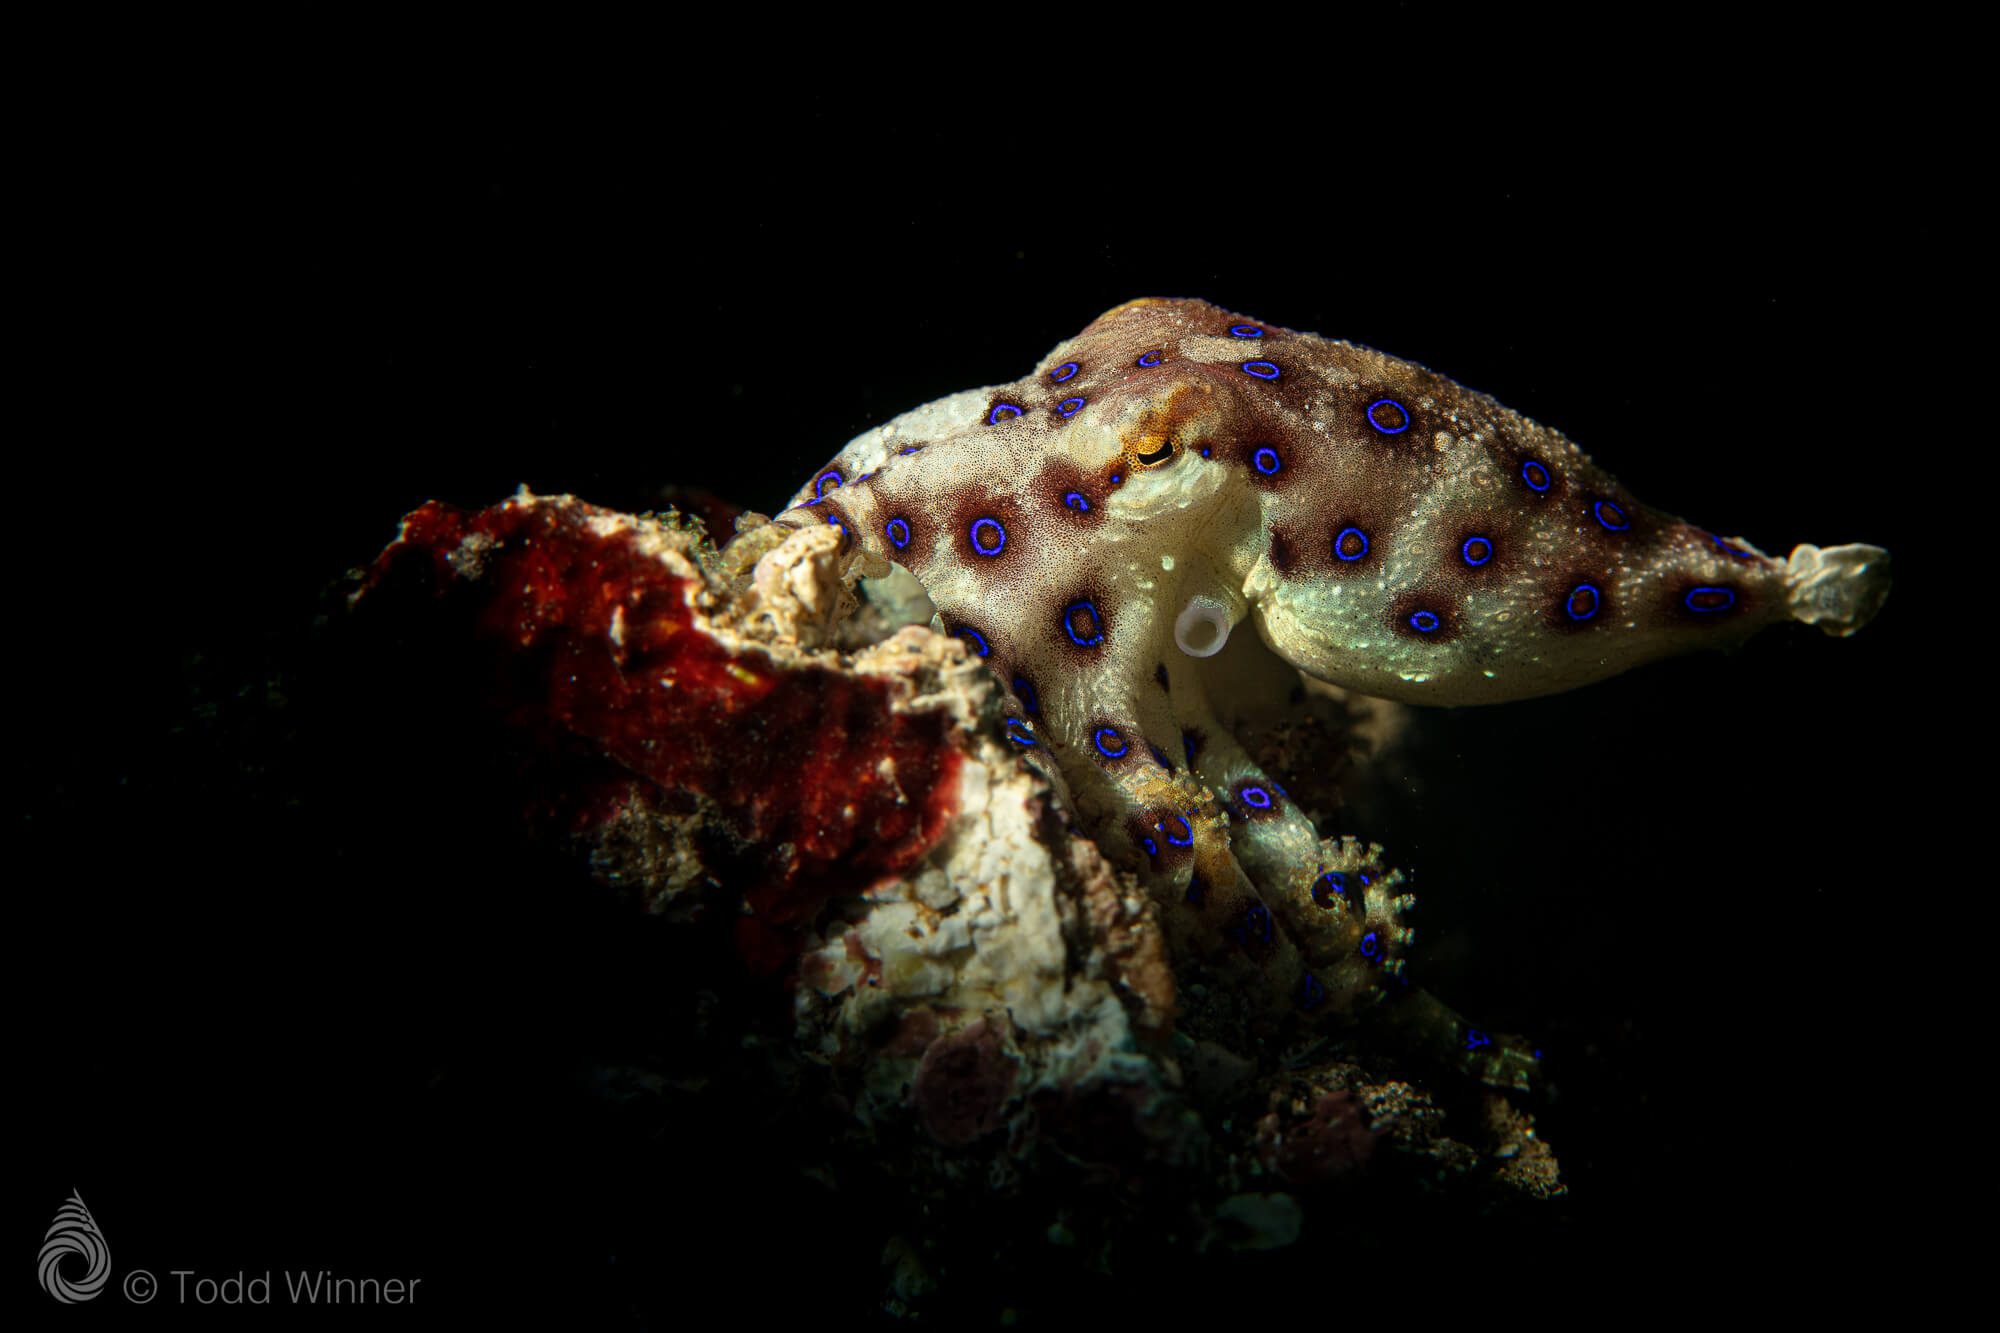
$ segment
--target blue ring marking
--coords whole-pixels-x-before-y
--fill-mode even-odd
[[[976,519],[969,527],[968,536],[974,551],[981,556],[990,557],[996,556],[1003,551],[1008,539],[1004,527],[994,518],[988,516]],[[990,528],[995,535],[982,542],[981,528]]]
[[[1142,845],[1145,849],[1150,857],[1157,858],[1159,854],[1159,848],[1157,842],[1149,836],[1142,839]]]
[[[1598,589],[1593,584],[1584,583],[1574,586],[1564,601],[1565,611],[1571,620],[1580,622],[1588,620],[1596,615],[1600,607],[1601,599]],[[1587,607],[1579,613],[1577,606],[1578,598],[1587,596]]]
[[[1097,729],[1093,734],[1092,741],[1099,754],[1110,759],[1123,758],[1129,751],[1129,745],[1115,728],[1105,726]]]
[[[1482,536],[1474,536],[1466,539],[1461,548],[1462,557],[1467,565],[1474,567],[1482,566],[1490,561],[1493,555],[1493,546],[1490,540]],[[1476,552],[1475,545],[1479,548]]]
[[[1065,382],[1076,374],[1080,368],[1078,363],[1072,361],[1063,364],[1051,372],[1050,376],[1053,381],[1059,383]]]
[[[1091,505],[1087,497],[1077,490],[1070,490],[1063,498],[1063,503],[1068,507],[1080,513],[1086,513],[1090,511]]]
[[[1063,627],[1071,642],[1080,647],[1095,647],[1103,641],[1102,624],[1101,619],[1093,603],[1086,599],[1080,599],[1069,604],[1064,608],[1062,616]],[[1091,630],[1085,635],[1078,635],[1073,623],[1073,616],[1080,611],[1087,615]]]
[[[1345,897],[1347,891],[1346,876],[1340,872],[1334,871],[1324,871],[1316,881],[1311,895],[1316,905],[1323,907],[1331,906],[1333,901],[1329,894]]]
[[[1360,872],[1358,876],[1360,882],[1364,888],[1373,885],[1373,879],[1367,872]]]
[[[1244,929],[1246,933],[1264,943],[1270,942],[1273,934],[1273,920],[1270,912],[1263,904],[1254,902],[1246,908],[1244,916]]]
[[[1204,458],[1209,458],[1212,453],[1212,447],[1205,444],[1200,449],[1200,456]]]
[[[1259,359],[1242,363],[1240,368],[1244,373],[1260,379],[1271,381],[1280,378],[1281,370],[1276,364]]]
[[[1017,720],[1009,719],[1005,726],[1006,737],[1013,743],[1024,748],[1035,748],[1037,743],[1032,736],[1028,734],[1025,725]]]
[[[1466,1033],[1465,1048],[1469,1051],[1492,1046],[1492,1041],[1489,1035],[1478,1029],[1467,1028]]]
[[[1135,363],[1138,367],[1151,368],[1162,364],[1164,357],[1162,351],[1154,350],[1142,354]]]
[[[1253,454],[1253,465],[1260,474],[1267,475],[1275,475],[1283,468],[1282,460],[1275,449],[1268,446],[1260,446]]]
[[[1168,843],[1173,846],[1182,847],[1193,846],[1192,826],[1184,815],[1174,815],[1172,821],[1180,823],[1186,836],[1178,838],[1165,828],[1165,820],[1158,826],[1165,835]]]
[[[1368,406],[1365,413],[1372,427],[1384,435],[1395,435],[1403,433],[1409,429],[1414,417],[1403,404],[1392,398],[1385,397],[1375,401]],[[1402,416],[1402,425],[1393,428],[1382,425],[1376,417],[1376,410],[1385,404],[1395,407]]]
[[[1185,754],[1190,767],[1194,762],[1198,747],[1193,737],[1183,734],[1183,746]]]
[[[803,502],[799,507],[811,507],[820,504],[824,497],[815,495],[813,498]]]
[[[1311,1011],[1326,1000],[1324,987],[1312,973],[1306,973],[1303,978],[1301,1000],[1301,1007]]]
[[[1362,559],[1367,555],[1370,544],[1367,535],[1355,526],[1343,529],[1336,537],[1333,546],[1334,552],[1339,559],[1350,562]],[[1359,550],[1350,555],[1346,549],[1350,535],[1361,543]]]
[[[1593,513],[1602,526],[1611,531],[1626,531],[1631,525],[1629,518],[1620,506],[1610,500],[1598,500],[1593,505]]]
[[[1289,793],[1277,782],[1273,781],[1271,784],[1272,789],[1283,799],[1289,799]]]
[[[843,483],[844,477],[838,470],[829,469],[818,476],[815,481],[815,498],[824,499],[830,481],[832,489],[838,489]]]
[[[911,445],[898,450],[900,455],[909,455],[920,451],[924,447],[921,445]]]
[[[1552,484],[1552,477],[1545,465],[1537,460],[1529,459],[1522,464],[1521,475],[1525,484],[1538,493],[1548,491]]]
[[[984,658],[990,656],[990,646],[985,637],[976,630],[968,626],[959,626],[951,631],[954,635],[965,638],[971,643],[980,657]]]
[[[1259,785],[1246,785],[1239,789],[1238,795],[1245,805],[1258,810],[1269,810],[1273,804],[1271,794]]]
[[[1032,716],[1039,716],[1039,703],[1038,694],[1031,682],[1021,675],[1015,675],[1011,682],[1011,688],[1023,705],[1023,710]]]
[[[1716,535],[1711,534],[1712,540],[1719,549],[1734,558],[1742,560],[1755,560],[1756,556],[1751,552],[1740,547]]]
[[[899,550],[906,549],[911,539],[911,532],[908,522],[900,517],[890,519],[885,526],[885,534],[894,548]]]
[[[1191,876],[1185,895],[1185,900],[1188,904],[1198,907],[1202,906],[1205,898],[1206,886],[1200,875],[1196,874]]]
[[[1024,415],[1024,409],[1018,405],[1010,403],[1003,402],[995,404],[989,413],[986,424],[993,425],[1005,420],[1019,417]]]
[[[1712,585],[1702,585],[1689,590],[1683,601],[1689,610],[1701,614],[1710,614],[1728,610],[1735,605],[1736,595],[1733,589]],[[1695,599],[1705,594],[1713,597],[1718,596],[1722,599],[1715,604],[1706,606],[1697,605]]]
[[[1379,960],[1382,955],[1382,944],[1379,933],[1375,931],[1370,931],[1363,936],[1359,946],[1359,951],[1364,958],[1373,961]]]
[[[1109,477],[1109,484],[1115,486],[1121,484],[1122,480],[1122,474],[1114,473]]]
[[[1264,330],[1257,326],[1248,324],[1239,324],[1231,327],[1229,331],[1232,336],[1245,339],[1260,338],[1264,336]]]
[[[842,535],[843,542],[849,537],[848,530],[838,514],[833,512],[828,512],[825,516],[826,523],[837,528]]]
[[[1413,629],[1420,633],[1427,634],[1435,632],[1441,626],[1441,621],[1437,614],[1428,610],[1418,610],[1410,615],[1408,622]]]
[[[1085,403],[1085,399],[1079,396],[1067,399],[1057,405],[1055,410],[1060,417],[1066,419],[1074,415]]]
[[[1171,770],[1172,766],[1165,754],[1156,747],[1148,743],[1148,750],[1150,755],[1160,767]]]

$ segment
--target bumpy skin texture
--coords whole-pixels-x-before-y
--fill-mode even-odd
[[[1784,563],[1641,504],[1564,437],[1422,367],[1360,347],[1261,324],[1198,301],[1139,300],[1109,311],[1017,383],[961,393],[918,409],[856,439],[801,489],[781,524],[836,523],[872,569],[875,556],[906,568],[921,581],[947,630],[962,635],[1014,692],[1008,734],[1034,764],[1053,765],[1100,843],[1141,871],[1177,949],[1266,997],[1313,1011],[1344,1012],[1400,968],[1409,902],[1373,847],[1325,839],[1217,720],[1245,692],[1297,681],[1277,662],[1359,693],[1424,704],[1488,703],[1568,689],[1668,654],[1736,641],[1767,623],[1796,618],[1844,635],[1867,621],[1887,594],[1887,554],[1874,547],[1800,548]]]

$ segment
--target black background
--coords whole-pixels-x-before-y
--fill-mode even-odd
[[[1771,550],[1865,539],[1895,550],[1900,589],[1876,625],[1849,642],[1775,631],[1740,653],[1666,663],[1564,698],[1430,715],[1358,827],[1420,876],[1418,975],[1470,1015],[1543,1041],[1555,1087],[1534,1105],[1573,1191],[1529,1228],[1467,1221],[1382,1243],[1476,1293],[1557,1302],[1591,1276],[1811,1290],[1873,1272],[1909,1229],[1920,1151],[1898,1109],[1901,1081],[1925,1060],[1926,910],[1908,887],[1941,822],[1917,746],[1941,724],[1916,676],[1922,590],[1941,579],[1921,521],[1966,291],[1963,125],[1917,66],[1855,33],[1844,50],[1694,43],[1629,85],[1602,66],[1592,87],[1466,52],[1448,72],[1410,63],[1275,95],[1249,76],[999,100],[972,71],[805,90],[776,75],[661,73],[667,92],[582,110],[523,88],[389,117],[358,83],[306,109],[248,93],[85,106],[35,140],[35,311],[14,588],[22,925],[11,933],[28,1041],[21,1077],[34,1134],[10,1230],[18,1277],[60,1201],[79,1187],[126,1270],[312,1268],[423,1278],[430,1313],[548,1307],[584,1324],[674,1325],[697,1295],[757,1312],[866,1317],[880,1293],[875,1202],[828,1195],[796,1174],[814,1154],[751,1116],[620,1097],[617,1070],[689,1062],[696,991],[768,1004],[707,950],[598,894],[576,863],[528,844],[414,662],[341,633],[333,593],[426,498],[479,507],[523,485],[634,510],[677,481],[769,510],[852,434],[934,396],[1015,377],[1101,311],[1136,295],[1189,295],[1424,362],[1568,433],[1650,502]],[[1294,1252],[1218,1275],[1278,1302],[1333,1260],[1308,1237]],[[961,1313],[1052,1307],[960,1275]],[[112,1291],[85,1315],[133,1314]]]

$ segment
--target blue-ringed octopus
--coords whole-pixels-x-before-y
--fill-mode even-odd
[[[865,573],[895,564],[919,580],[943,628],[986,662],[1008,693],[1005,736],[1069,798],[1086,830],[1146,885],[1175,953],[1269,1003],[1313,1014],[1349,1014],[1402,972],[1412,898],[1376,848],[1351,837],[1327,837],[1233,737],[1231,723],[1249,697],[1285,694],[1302,674],[1361,695],[1434,706],[1503,702],[1574,688],[1669,654],[1732,643],[1773,622],[1800,621],[1846,636],[1875,615],[1889,591],[1888,554],[1875,546],[1797,547],[1783,560],[1645,505],[1561,434],[1421,366],[1356,345],[1269,325],[1196,300],[1135,300],[1107,312],[1018,381],[932,401],[856,438],[804,485],[778,523],[835,525]]]

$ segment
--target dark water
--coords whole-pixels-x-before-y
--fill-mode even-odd
[[[1944,723],[1918,667],[1926,585],[1940,587],[1921,450],[1940,446],[1960,232],[1947,198],[1913,209],[1895,184],[1938,163],[1901,122],[1855,115],[1783,138],[1641,114],[1605,153],[1561,116],[1319,157],[1248,175],[1215,166],[1229,141],[1184,137],[1096,161],[1042,162],[1012,128],[807,100],[714,127],[699,114],[575,134],[504,119],[376,133],[328,118],[116,136],[61,238],[77,286],[45,328],[50,387],[69,405],[33,432],[15,628],[25,924],[13,932],[33,1039],[20,1074],[36,1129],[13,1224],[21,1263],[69,1189],[81,1188],[125,1268],[425,1274],[432,1313],[536,1307],[595,1323],[677,1326],[695,1296],[774,1314],[866,1315],[892,1198],[804,1181],[797,1109],[625,1083],[741,1058],[696,1032],[700,992],[756,1006],[713,939],[676,934],[602,899],[571,861],[529,845],[483,775],[461,767],[479,741],[402,689],[400,670],[315,623],[326,589],[424,499],[489,504],[521,485],[639,509],[665,481],[705,487],[767,510],[857,430],[951,390],[1011,378],[1102,310],[1136,295],[1192,295],[1420,360],[1568,433],[1650,502],[1767,547],[1866,540],[1895,550],[1901,585],[1878,624],[1850,643],[1776,634],[1735,656],[1681,660],[1561,699],[1429,717],[1357,826],[1419,875],[1417,975],[1469,1014],[1542,1040],[1555,1086],[1534,1106],[1572,1192],[1529,1218],[1383,1204],[1381,1227],[1343,1223],[1256,1263],[1131,1254],[1109,1281],[1010,1269],[954,1276],[952,1318],[1028,1318],[1121,1293],[1230,1309],[1243,1292],[1274,1307],[1364,1265],[1450,1275],[1453,1289],[1557,1302],[1591,1276],[1737,1272],[1773,1290],[1878,1259],[1916,1152],[1898,1086],[1930,1060],[1931,931],[1953,922],[1915,891],[1948,822],[1926,754]]]

